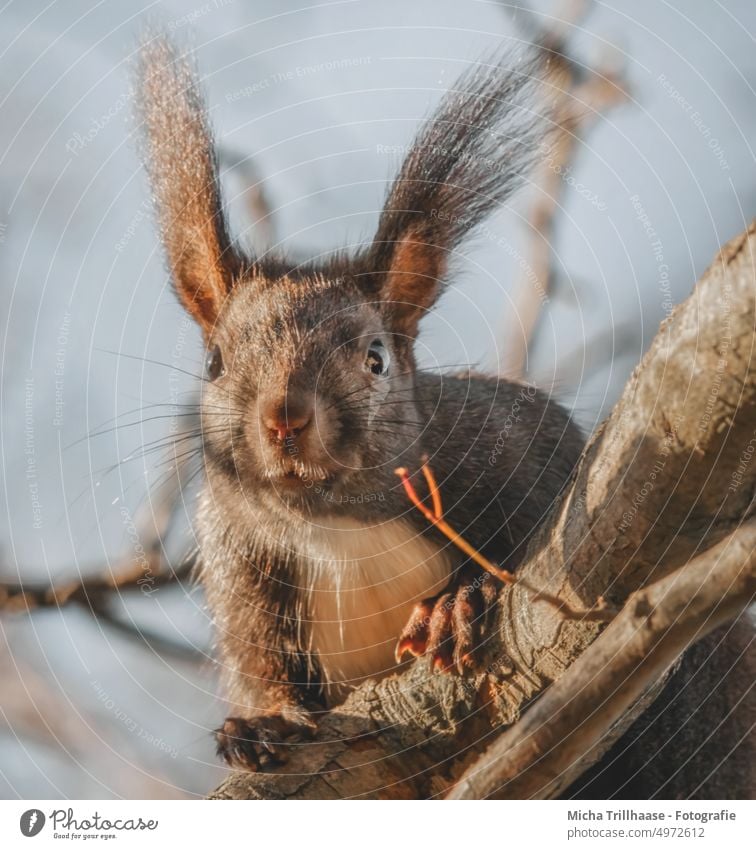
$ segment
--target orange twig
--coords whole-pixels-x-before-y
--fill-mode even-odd
[[[435,516],[439,520],[443,518],[443,510],[440,491],[436,481],[435,476],[427,462],[427,457],[424,456],[422,470],[424,475],[431,495],[433,506],[433,512]]]
[[[507,570],[501,569],[486,558],[472,546],[462,537],[443,519],[441,497],[435,477],[430,467],[425,463],[422,468],[423,473],[428,484],[433,504],[433,511],[422,502],[410,480],[408,470],[404,467],[397,468],[395,472],[399,477],[409,499],[416,508],[455,545],[485,570],[504,583],[513,584],[516,580],[514,575]]]
[[[425,517],[431,524],[438,524],[439,518],[432,511],[425,506],[418,495],[412,483],[409,478],[409,471],[404,467],[395,468],[395,472],[400,478],[403,486],[408,497],[413,504]]]

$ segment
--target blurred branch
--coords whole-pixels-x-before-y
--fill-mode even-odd
[[[190,645],[175,641],[160,634],[116,616],[112,608],[113,601],[125,593],[139,592],[149,596],[159,588],[189,580],[195,564],[195,556],[187,558],[175,569],[168,567],[159,553],[153,550],[146,561],[135,568],[132,562],[119,564],[106,573],[58,584],[28,583],[0,583],[0,613],[29,613],[46,608],[59,608],[69,605],[78,605],[97,619],[127,636],[143,642],[154,650],[186,658],[197,658],[201,654]]]
[[[37,609],[51,607],[58,608],[70,603],[76,603],[99,611],[110,598],[123,592],[143,591],[145,586],[149,586],[150,590],[189,578],[194,564],[194,558],[189,558],[176,569],[164,569],[161,555],[154,555],[134,569],[132,561],[113,567],[108,573],[57,584],[33,583],[0,583],[0,612],[31,612]],[[156,573],[145,579],[145,573],[154,569]],[[88,568],[86,572],[95,572],[95,568]]]
[[[141,642],[152,651],[163,654],[169,654],[184,660],[196,660],[206,657],[207,653],[186,642],[179,642],[148,628],[117,617],[109,606],[105,606],[90,609],[97,619],[128,638]]]
[[[528,32],[531,39],[550,53],[549,61],[551,72],[546,81],[555,93],[554,118],[557,128],[540,173],[536,179],[537,193],[528,215],[529,264],[515,289],[513,326],[504,334],[507,344],[503,359],[507,375],[521,378],[526,372],[528,355],[542,311],[553,289],[554,279],[553,247],[557,215],[561,207],[566,180],[579,149],[579,142],[598,120],[602,113],[626,100],[628,89],[622,69],[618,67],[615,58],[606,56],[595,69],[581,63],[571,54],[569,43],[572,31],[589,12],[592,4],[586,0],[574,0],[568,2],[561,18],[555,15],[548,18],[547,24],[541,22],[534,12],[520,3],[515,7],[516,11],[527,10],[526,17],[517,19],[518,24]]]
[[[573,350],[567,353],[556,362],[550,373],[545,371],[537,376],[534,382],[544,390],[555,389],[568,385],[578,385],[585,381],[588,376],[595,375],[599,370],[615,363],[622,357],[633,356],[633,362],[637,362],[642,344],[636,324],[628,320],[609,326],[592,337],[589,341],[585,340]]]
[[[230,196],[232,200],[238,197],[241,201],[240,205],[244,212],[245,223],[241,238],[251,249],[254,256],[264,253],[276,240],[273,211],[264,189],[264,183],[251,156],[244,155],[226,145],[220,144],[218,152],[221,168],[225,178],[231,183]]]
[[[175,570],[167,560],[164,553],[165,541],[170,532],[182,501],[182,478],[187,461],[179,460],[172,474],[173,482],[168,496],[156,509],[149,500],[150,510],[135,518],[136,533],[141,542],[141,554],[136,558],[132,555],[120,559],[114,564],[93,564],[79,569],[81,578],[58,582],[0,582],[0,613],[30,613],[40,609],[77,605],[104,623],[128,636],[142,641],[157,651],[194,658],[200,655],[193,647],[175,641],[118,617],[113,610],[113,601],[125,594],[134,595],[137,591],[148,597],[160,588],[190,580],[196,560],[196,554],[186,557]]]

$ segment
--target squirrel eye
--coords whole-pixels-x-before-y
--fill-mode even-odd
[[[375,375],[384,376],[388,373],[390,359],[388,351],[380,340],[374,340],[369,346],[365,363],[366,368]]]
[[[220,347],[216,345],[208,352],[205,364],[207,377],[210,381],[214,381],[225,374],[225,369],[221,352]]]

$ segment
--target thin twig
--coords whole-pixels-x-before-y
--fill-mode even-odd
[[[469,543],[444,520],[440,488],[433,472],[424,456],[421,469],[426,480],[433,505],[432,511],[423,503],[410,479],[409,473],[406,467],[400,467],[395,470],[401,481],[408,497],[414,506],[455,545],[486,571],[509,586],[517,584],[530,593],[532,601],[544,601],[552,605],[563,614],[566,619],[589,621],[610,621],[618,612],[608,605],[603,598],[599,598],[593,607],[580,610],[573,609],[563,600],[541,589],[536,588],[507,570],[502,569],[493,563]]]
[[[400,478],[406,493],[415,507],[455,545],[485,570],[505,584],[512,584],[516,581],[514,575],[508,571],[500,568],[487,559],[455,531],[443,518],[440,494],[432,471],[428,465],[424,464],[422,468],[430,489],[434,507],[433,511],[427,508],[420,499],[410,479],[408,470],[404,467],[396,468],[395,472]]]

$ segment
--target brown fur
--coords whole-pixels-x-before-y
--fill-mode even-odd
[[[140,96],[136,101],[142,107],[138,115],[143,124],[146,147],[144,161],[148,171],[160,219],[161,233],[178,294],[187,311],[195,318],[207,335],[211,329],[238,272],[239,259],[231,245],[219,199],[218,170],[202,96],[188,60],[177,53],[167,39],[152,36],[146,39],[140,53]]]
[[[447,259],[439,249],[420,241],[414,232],[411,231],[397,243],[392,260],[391,268],[385,287],[385,298],[393,314],[392,318],[397,330],[412,338],[416,337],[419,322],[434,303],[446,271]]]

